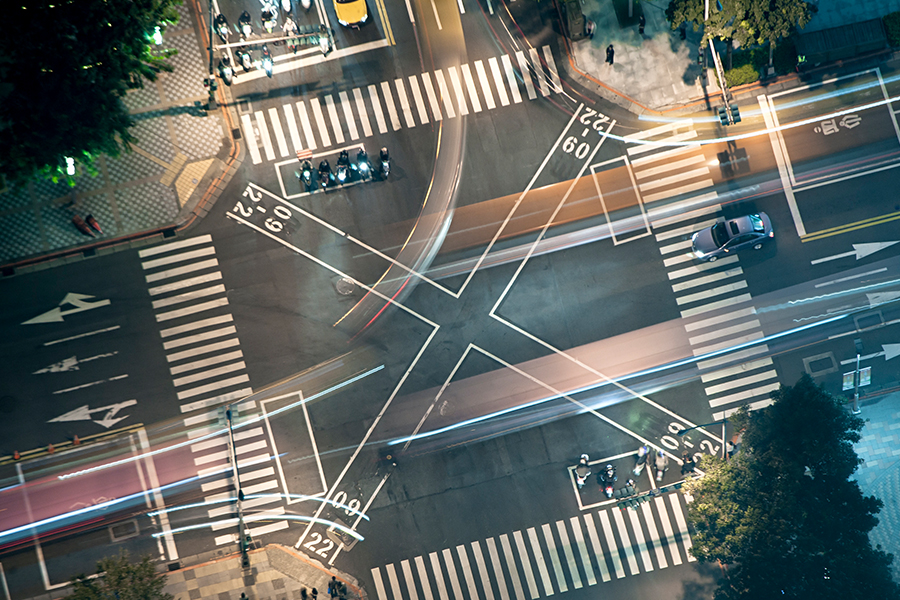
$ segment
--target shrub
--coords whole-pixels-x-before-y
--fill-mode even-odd
[[[744,65],[725,71],[725,78],[728,86],[731,87],[739,86],[757,81],[760,77],[759,72],[752,64],[744,64]]]
[[[888,40],[891,46],[894,47],[900,46],[900,12],[893,12],[883,17],[883,21],[885,28]]]

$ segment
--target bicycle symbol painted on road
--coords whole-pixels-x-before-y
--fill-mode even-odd
[[[861,124],[861,117],[855,114],[848,115],[845,115],[840,121],[836,123],[836,119],[832,119],[820,122],[820,125],[815,127],[814,130],[817,133],[821,133],[827,136],[839,132],[841,128],[848,129],[852,129]]]

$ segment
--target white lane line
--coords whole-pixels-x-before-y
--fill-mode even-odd
[[[193,458],[195,465],[200,466],[213,462],[227,460],[232,452],[227,448],[220,451],[202,455]],[[241,455],[267,448],[267,441],[264,439],[240,446],[235,446],[235,454]]]
[[[193,428],[197,425],[211,421],[216,421],[220,418],[218,410],[213,410],[190,417],[186,417],[183,421],[185,427]],[[230,477],[231,471],[230,467],[224,471],[221,465],[205,471],[198,472],[198,476],[202,478],[214,474],[227,472]],[[251,411],[255,410],[256,406],[255,401],[245,401],[238,405],[238,411],[246,410]],[[249,464],[255,464],[268,460],[268,456],[264,459],[260,458]],[[215,431],[222,431],[219,425],[214,426]],[[242,461],[238,461],[239,468],[243,468]],[[189,433],[189,438],[192,439],[197,436],[193,436]]]
[[[563,572],[561,563],[552,532],[551,528],[549,524],[542,524],[542,532],[547,546],[557,583],[560,593],[568,591],[568,586]]]
[[[760,330],[743,336],[734,338],[718,343],[703,347],[698,347],[692,348],[693,356],[698,357],[710,353],[729,349],[733,347],[757,340],[761,339],[765,336]]]
[[[229,314],[219,316],[206,319],[171,328],[164,329],[160,331],[160,336],[164,339],[173,335],[177,335],[204,328],[231,322],[233,321],[233,316]]]
[[[709,219],[689,225],[666,231],[656,234],[655,238],[657,242],[661,242],[681,236],[688,236],[700,230],[710,226],[720,221],[719,217],[713,219]],[[705,208],[708,213],[713,213],[718,211],[720,207],[717,205]]]
[[[195,383],[201,381],[237,371],[243,370],[247,367],[243,361],[211,369],[183,377],[174,379],[172,384],[176,387]]]
[[[286,141],[279,117],[277,108],[273,107],[268,109],[270,119],[272,123],[274,132],[278,146],[280,156],[285,157],[289,155],[289,153]]]
[[[497,581],[500,596],[500,600],[510,600],[506,583],[502,567],[500,561],[495,542],[493,538],[487,538],[486,542],[490,556],[492,568]]]
[[[389,581],[393,597],[398,600],[403,598],[400,588],[398,579],[396,574],[396,570],[393,564],[389,564],[385,566],[385,570],[388,576],[388,581]]]
[[[772,365],[773,363],[771,358],[763,358],[744,363],[731,367],[707,373],[701,375],[701,382],[706,383],[728,377],[745,373]]]
[[[646,139],[661,134],[692,126],[692,120],[687,119],[685,120],[675,121],[663,124],[653,128],[637,132],[623,136],[626,141]]]
[[[649,504],[644,503],[640,505],[650,537],[650,542],[654,548],[659,568],[666,568],[668,566],[655,520],[651,508]]]
[[[339,97],[341,105],[348,128],[351,140],[355,141],[359,139],[359,135],[354,116],[352,111],[351,104],[348,93],[344,91],[339,92]]]
[[[191,452],[196,454],[221,447],[228,448],[229,439],[223,435],[215,438],[209,439],[190,445]],[[257,427],[239,433],[235,430],[234,437],[234,441],[241,441],[257,437],[261,437],[265,435],[265,430],[261,427]],[[209,497],[204,500],[210,502]]]
[[[521,531],[518,530],[513,532],[513,536],[519,555],[529,590],[531,600],[537,600],[539,593],[528,554],[526,548]]]
[[[140,258],[144,258],[178,249],[212,242],[212,236],[207,234],[164,244],[141,250],[138,252]]]
[[[531,60],[531,65],[535,72],[541,93],[544,97],[548,97],[550,93],[549,87],[547,83],[547,79],[543,71],[540,59],[536,48],[533,47],[529,49],[529,56]]]
[[[680,182],[701,177],[709,177],[710,171],[706,166],[686,171],[682,171],[670,176],[656,178],[639,184],[638,188],[642,192],[647,192],[659,188],[673,185]],[[712,179],[705,179],[704,182],[708,182],[712,185]],[[674,190],[667,190],[667,193],[674,195]],[[644,198],[653,197],[644,193]]]
[[[424,600],[434,600],[431,589],[424,561],[422,556],[417,556],[414,560],[418,576],[423,592]]]
[[[481,88],[483,94],[485,98],[486,107],[490,110],[496,108],[486,71],[482,60],[477,60],[474,64]]]
[[[659,250],[662,256],[663,255],[669,254],[674,252],[687,250],[692,247],[692,242],[689,238],[675,243],[660,247]]]
[[[715,270],[738,262],[738,256],[732,255],[718,260],[714,262],[707,262],[698,264],[678,270],[668,272],[669,279],[672,280],[684,277],[698,274],[703,272]]]
[[[647,156],[637,158],[630,161],[635,170],[641,169],[642,173],[644,165],[663,160],[669,161],[673,158],[684,154],[696,151],[700,148],[700,144],[680,146],[670,150],[658,152]],[[706,160],[701,153],[701,160]]]
[[[173,376],[190,371],[240,359],[244,356],[241,350],[236,351],[185,364],[170,368],[170,374]]]
[[[454,564],[451,551],[448,549],[443,549],[442,553],[444,560],[444,564],[451,584],[451,588],[453,591],[455,600],[465,600]]]
[[[778,382],[759,387],[710,400],[709,403],[711,408],[715,408],[720,407],[740,401],[744,401],[759,396],[766,395],[774,391],[779,389],[780,385]]]
[[[405,121],[408,128],[412,128],[416,126],[412,113],[405,87],[402,78],[397,78],[395,81],[395,87]]]
[[[478,593],[469,561],[466,550],[464,545],[457,545],[456,548],[466,584],[469,596],[469,598],[478,598]]]
[[[679,264],[692,261],[694,260],[694,256],[692,252],[688,252],[683,254],[678,255],[664,259],[663,263],[666,268]]]
[[[566,528],[564,521],[558,519],[556,526],[565,557],[569,573],[575,589],[581,589],[583,586],[580,575]],[[558,579],[560,588],[566,587],[565,579],[558,574]]]
[[[152,308],[156,310],[177,304],[194,300],[222,293],[225,293],[225,285],[217,285],[206,288],[196,290],[173,296],[152,301]]]
[[[311,98],[309,101],[312,109],[313,117],[316,123],[316,127],[319,133],[319,136],[322,141],[323,147],[326,148],[331,145],[331,141],[320,103],[318,98]],[[310,146],[310,148],[314,148],[314,146]]]
[[[176,318],[187,316],[228,305],[227,297],[219,299],[173,311],[162,313],[158,313],[155,317],[158,322],[162,322]]]
[[[597,562],[601,572],[601,578],[603,582],[609,582],[611,578],[606,562],[604,552],[599,539],[593,517],[591,513],[585,513],[583,517]],[[601,528],[604,533],[612,562],[617,578],[623,578],[625,575],[615,541],[612,535],[611,529],[608,518],[605,511],[601,511],[599,515],[601,522]]]
[[[578,517],[570,517],[570,523],[576,543],[583,568],[584,568],[589,587],[597,584],[596,579],[581,527]],[[580,587],[578,584],[576,588]]]
[[[429,555],[430,564],[432,568],[432,572],[437,586],[440,600],[449,600],[444,579],[440,565],[440,561],[436,552],[431,552]]]
[[[638,575],[640,572],[629,535],[620,511],[618,510],[613,510],[613,521],[615,522],[629,568],[632,575]],[[605,514],[605,510],[600,514]]]
[[[689,323],[684,325],[685,329],[688,333],[698,330],[706,328],[733,320],[744,318],[757,314],[756,310],[753,306],[741,309],[706,319]]]
[[[536,99],[537,95],[534,88],[528,63],[526,59],[523,51],[519,50],[516,54],[517,61],[519,68],[526,90],[529,99],[532,100]]]
[[[552,54],[550,47],[547,45],[543,45],[542,50],[547,68],[550,74],[551,84],[553,87],[553,91],[557,93],[562,93],[562,84]]]
[[[701,335],[689,338],[689,342],[692,346],[711,341],[719,338],[728,336],[752,329],[756,329],[761,327],[760,322],[754,319],[748,321],[727,327],[718,329]]]
[[[509,55],[503,55],[501,58],[503,69],[505,73],[512,97],[514,103],[521,103],[522,99],[519,91],[517,79]]]
[[[380,133],[384,135],[388,131],[378,94],[376,86],[370,84],[367,88],[376,118],[376,122]]]
[[[308,149],[316,149],[317,147],[305,102],[301,100],[296,102],[298,113],[300,117],[301,125],[306,141]]]
[[[468,115],[469,113],[458,71],[455,66],[450,66],[447,70],[450,78],[450,82],[456,97],[459,114],[462,116]]]
[[[206,393],[245,383],[249,381],[249,377],[246,374],[232,378],[212,383],[180,392],[177,395],[178,400],[182,400]]]
[[[502,534],[500,538],[505,560],[515,592],[516,600],[525,600],[524,592],[522,587],[511,546],[507,534]]]
[[[329,117],[335,139],[338,144],[341,144],[345,142],[343,131],[332,95],[326,94],[324,97],[326,107]]]
[[[650,203],[685,194],[712,187],[714,183],[712,179],[707,179],[688,184],[675,188],[651,194],[646,194],[642,195],[643,203]],[[662,221],[655,221],[651,210],[648,214],[651,218],[652,224],[655,227],[662,225]]]
[[[682,560],[675,541],[674,535],[668,515],[664,498],[658,495],[654,500],[657,508],[657,513],[659,516],[665,536],[666,544],[669,550],[673,565],[682,565]]]
[[[435,0],[431,0],[431,3],[437,26],[439,31],[442,30],[442,26],[439,15],[436,5]]]
[[[710,284],[722,280],[738,276],[743,274],[742,268],[739,266],[734,268],[721,271],[693,279],[680,283],[673,284],[672,288],[674,292],[678,293],[692,288]]]
[[[384,589],[384,580],[381,579],[381,569],[376,568],[372,570],[372,579],[375,583],[375,591],[378,595],[378,600],[388,600],[387,593]]]
[[[236,335],[236,327],[230,326],[214,330],[181,338],[174,339],[164,343],[164,349],[169,350],[179,347],[230,335]],[[170,358],[168,362],[174,362]]]
[[[381,83],[382,92],[391,122],[392,127],[394,131],[401,129],[401,125],[398,116],[392,95],[390,89],[389,83],[386,81]]]
[[[121,328],[119,325],[101,329],[55,340],[48,341],[43,343],[44,346],[50,346],[75,340],[117,330]]]
[[[692,294],[690,294],[676,298],[676,302],[679,306],[696,302],[749,287],[745,281],[739,281],[733,283],[706,290]]]
[[[246,481],[250,481],[264,477],[270,477],[275,475],[274,467],[267,467],[259,470],[245,473],[243,471],[240,476],[242,482]],[[219,488],[233,485],[230,478],[231,469],[228,467],[229,476],[221,478],[215,481],[208,482],[201,485],[201,492],[206,493]],[[226,492],[227,496],[231,496],[231,492]]]
[[[698,154],[681,160],[673,161],[667,161],[663,164],[659,166],[645,169],[634,169],[636,180],[646,179],[645,178],[683,169],[687,167],[694,166],[700,164],[704,164],[706,160],[705,155]],[[707,175],[710,169],[703,167]]]
[[[456,115],[445,79],[442,70],[439,69],[434,72],[438,84],[438,88],[444,107],[444,111],[446,114],[447,118],[454,118]]]
[[[415,76],[409,76],[409,85],[414,99],[421,124],[425,124],[429,122],[427,112],[421,92],[418,82],[418,78]]]
[[[768,352],[768,346],[762,343],[761,345],[748,348],[732,353],[712,359],[698,362],[697,367],[701,370],[714,368],[718,366],[758,355],[762,353]]]
[[[410,600],[418,600],[418,596],[415,583],[410,565],[408,560],[404,560],[400,563],[409,594]]]
[[[465,9],[462,0],[457,0],[459,9],[461,14],[465,14]]]
[[[839,283],[842,283],[856,279],[870,276],[879,273],[887,271],[887,268],[880,268],[874,270],[861,273],[857,273],[853,275],[815,284],[816,289]],[[855,252],[850,253],[855,255]]]
[[[257,143],[255,131],[249,114],[241,115],[241,122],[243,130],[244,139],[247,141],[247,145],[253,164],[261,164],[262,158]]]
[[[773,102],[765,95],[758,95],[757,99],[764,119],[775,158],[779,174],[790,212],[792,216],[798,236],[802,238],[806,232],[794,194],[788,169],[790,161],[783,143],[781,132],[776,130],[777,117]]]
[[[481,588],[485,596],[485,600],[494,600],[494,597],[491,584],[483,554],[478,540],[471,543],[473,556],[478,570],[481,583]]]
[[[730,390],[772,379],[777,379],[778,376],[775,370],[771,370],[752,375],[724,383],[711,386],[705,388],[705,392],[709,396]]]
[[[286,104],[282,106],[289,133],[294,151],[295,152],[303,150],[302,144],[294,115],[294,112],[290,104]]]
[[[626,152],[630,156],[655,150],[670,148],[672,142],[683,142],[698,137],[698,133],[693,130],[678,134],[650,143],[640,144],[627,148]]]
[[[626,510],[632,526],[632,533],[636,540],[638,551],[642,560],[645,572],[650,572],[654,570],[648,547],[646,543],[637,510]]]
[[[164,266],[175,263],[215,254],[215,248],[211,247],[190,251],[162,258],[142,262],[141,265],[144,270],[154,269],[160,266]],[[150,282],[148,278],[148,283]]]
[[[180,352],[171,354],[166,356],[166,360],[170,363],[221,350],[234,347],[239,346],[239,341],[237,338],[228,340],[203,346]]]
[[[713,412],[713,419],[717,421],[727,418],[742,408],[743,407],[738,406],[719,412]],[[755,402],[754,402],[746,406],[750,412],[764,408],[773,404],[775,402],[771,399],[767,399]],[[692,557],[688,558],[692,560]]]
[[[688,531],[681,504],[678,500],[678,494],[670,494],[669,497],[682,542],[685,552],[689,562],[697,561],[689,551],[692,546],[692,543]]]
[[[422,80],[431,109],[434,120],[438,121],[442,120],[442,116],[433,85],[428,71],[421,74]]]
[[[198,276],[159,286],[150,288],[149,292],[151,296],[162,294],[213,281],[220,280],[222,277],[221,272],[213,272],[204,275]]]
[[[488,63],[491,71],[500,101],[502,106],[508,106],[510,102],[508,96],[499,65],[495,56],[488,59]]]
[[[265,120],[264,113],[261,111],[256,111],[254,114],[256,121],[256,125],[258,129],[260,140],[262,142],[266,157],[270,161],[275,159],[275,155],[268,129]]]
[[[554,594],[554,590],[539,541],[534,526],[527,529],[529,541],[536,559],[539,572],[546,596],[550,596]]]
[[[213,397],[207,398],[190,403],[181,405],[179,410],[183,413],[188,413],[196,410],[208,408],[236,400],[240,400],[252,394],[253,392],[252,388],[244,388]],[[248,476],[242,473],[241,476],[242,481],[248,479]],[[236,440],[243,436],[236,434],[235,437]],[[223,438],[220,438],[223,443],[227,441]],[[251,433],[256,430],[251,430],[246,433]]]
[[[461,68],[463,79],[466,86],[471,104],[475,113],[481,112],[482,108],[477,92],[470,68],[468,64],[462,64]]]
[[[364,99],[360,88],[354,88],[353,93],[360,121],[363,131],[364,137],[371,137],[373,133],[367,111],[366,111]]]

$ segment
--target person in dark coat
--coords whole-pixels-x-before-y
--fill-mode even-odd
[[[606,62],[611,65],[615,64],[614,63],[614,48],[612,44],[611,44],[607,47],[606,52]]]

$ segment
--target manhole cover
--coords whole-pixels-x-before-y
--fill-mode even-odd
[[[353,293],[356,287],[352,280],[346,277],[341,277],[343,278],[338,279],[335,285],[337,292],[341,295],[347,296]]]

